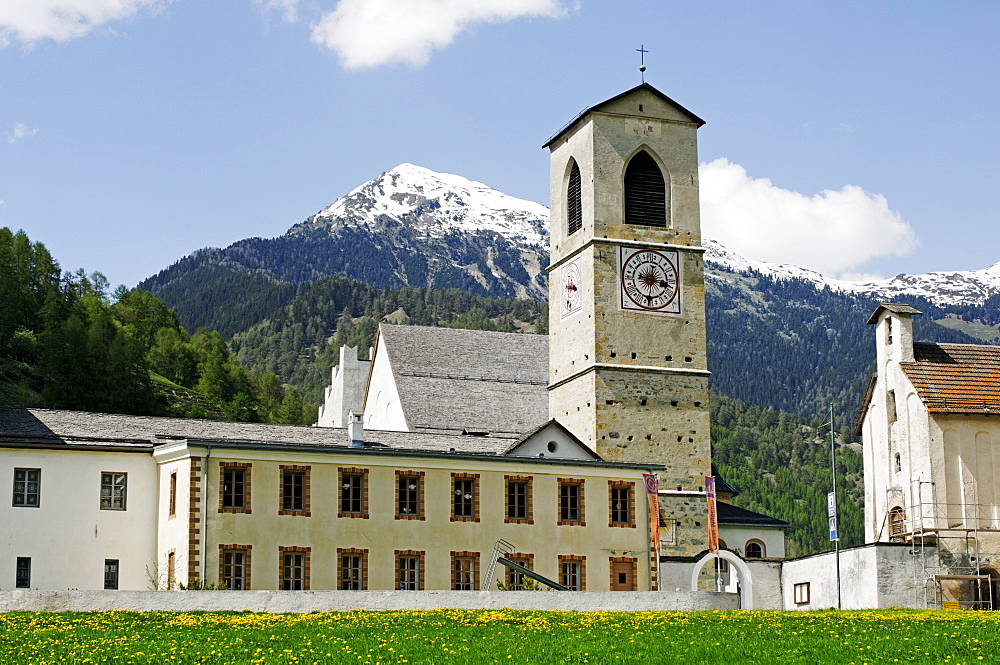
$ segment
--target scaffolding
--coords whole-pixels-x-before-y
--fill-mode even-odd
[[[935,482],[916,480],[911,484],[908,513],[901,508],[892,508],[885,515],[883,529],[887,528],[890,541],[911,543],[914,606],[935,609],[967,609],[986,610],[997,609],[995,600],[999,579],[994,565],[1000,564],[1000,554],[994,552],[1000,537],[983,537],[989,533],[1000,533],[996,504],[979,504],[975,480],[964,483],[961,503],[938,501]],[[903,492],[900,488],[892,488],[887,491],[887,506],[900,506]]]

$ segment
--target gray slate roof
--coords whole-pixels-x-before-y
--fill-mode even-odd
[[[51,447],[80,446],[150,451],[154,445],[180,439],[257,444],[348,448],[348,437],[346,428],[329,428],[226,422],[39,409],[0,408],[0,446],[29,445]],[[402,451],[448,452],[451,448],[460,454],[500,454],[512,443],[512,437],[492,436],[487,437],[405,432],[370,431],[365,431],[365,442],[372,447]]]
[[[379,328],[379,337],[388,353],[402,406],[410,428],[416,430],[436,429],[441,430],[483,429],[492,432],[518,433],[527,431],[548,419],[547,371],[548,367],[548,336],[540,335],[383,324]]]

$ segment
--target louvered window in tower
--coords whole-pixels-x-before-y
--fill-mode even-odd
[[[570,235],[579,230],[582,226],[581,180],[580,170],[575,160],[572,165],[567,192],[568,235]]]
[[[625,172],[624,185],[624,220],[626,224],[660,227],[666,227],[666,193],[664,177],[658,165],[646,151],[640,151],[630,162]]]

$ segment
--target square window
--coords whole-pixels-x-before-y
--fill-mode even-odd
[[[310,466],[284,465],[279,465],[280,478],[279,495],[279,515],[293,515],[310,517]]]
[[[521,590],[525,577],[523,573],[512,568],[505,568],[506,572],[505,576],[505,580],[509,590]],[[532,560],[530,556],[526,555],[511,554],[504,557],[508,560],[524,568],[532,570]]]
[[[229,509],[242,509],[245,504],[245,473],[244,469],[236,468],[225,468],[223,472],[222,507]]]
[[[577,591],[581,591],[585,589],[585,561],[583,557],[573,556],[559,556],[560,584],[571,590]]]
[[[119,587],[119,560],[106,559],[104,563],[104,589],[109,590],[117,590]]]
[[[126,510],[126,492],[127,474],[114,472],[102,472],[101,479],[100,510]]]
[[[245,590],[249,588],[248,580],[249,574],[249,551],[244,549],[227,549],[222,551],[222,563],[221,580],[227,589],[232,590]]]
[[[14,469],[13,496],[13,501],[12,505],[18,507],[39,507],[40,503],[40,469]]]
[[[15,588],[30,588],[31,584],[31,557],[17,557],[16,562]]]
[[[451,521],[479,521],[478,488],[478,474],[452,473],[452,494],[451,498],[452,508]]]
[[[810,602],[810,582],[805,582],[803,583],[795,583],[793,589],[793,595],[794,603],[798,605],[809,604]]]
[[[415,552],[407,551],[397,553],[397,588],[400,590],[422,590],[422,586],[423,552]]]
[[[627,527],[635,526],[634,503],[633,499],[635,483],[619,481],[610,481],[609,488],[610,514],[610,526]]]

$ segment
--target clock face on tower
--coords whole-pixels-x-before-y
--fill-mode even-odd
[[[621,305],[623,310],[665,315],[679,315],[681,311],[680,267],[678,253],[674,251],[619,247],[619,282]]]
[[[561,301],[560,318],[564,319],[582,310],[582,283],[578,258],[564,264],[561,270]]]

